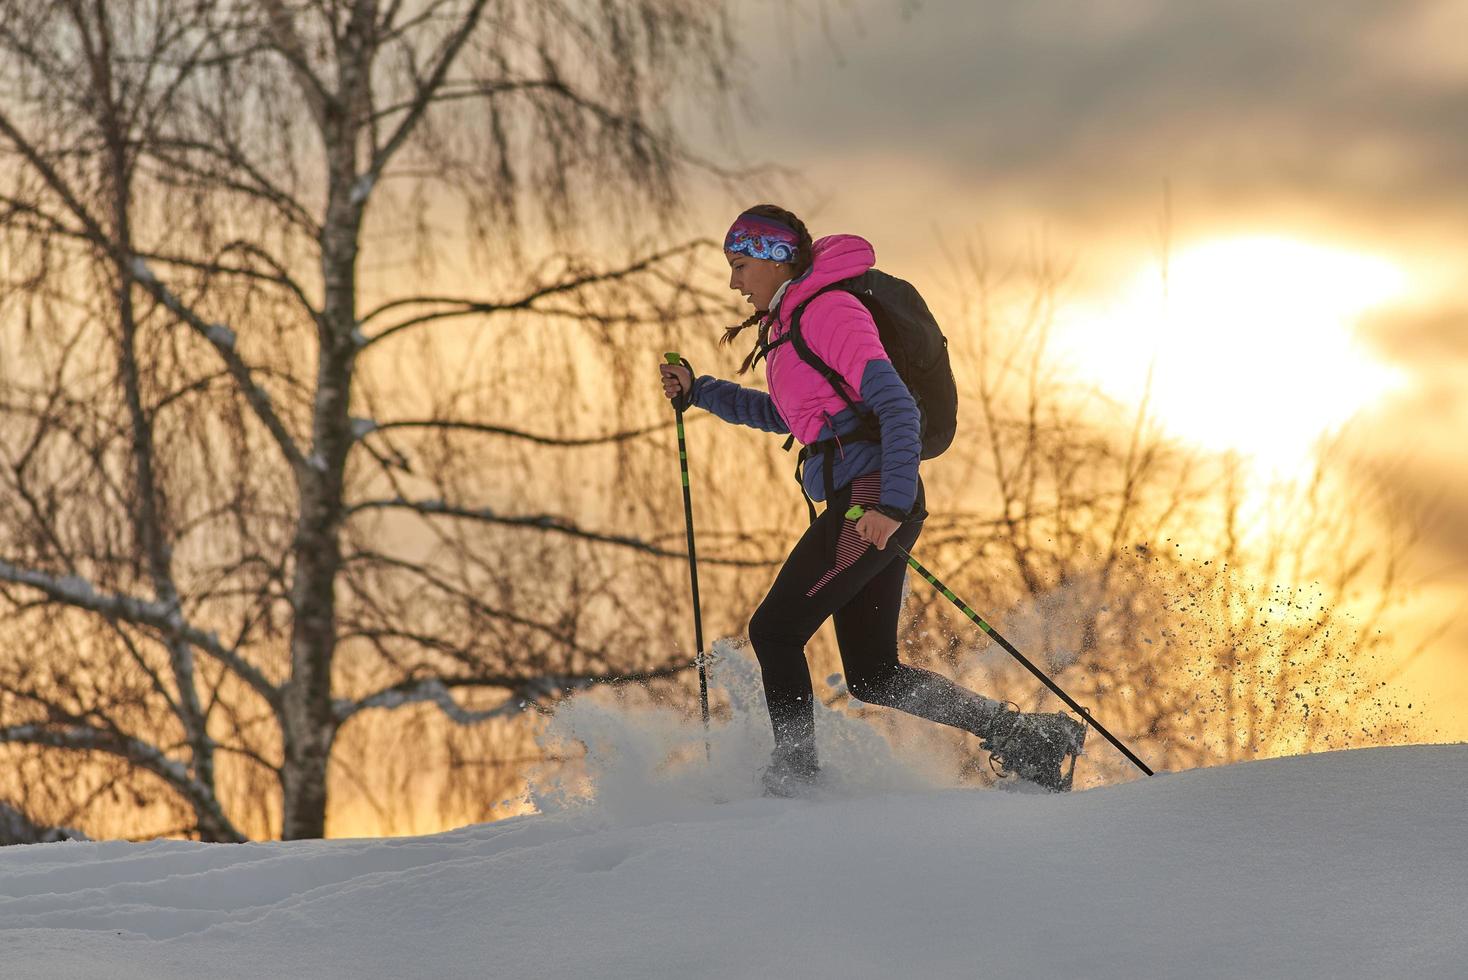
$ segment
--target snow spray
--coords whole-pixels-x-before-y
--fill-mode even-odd
[[[562,703],[537,741],[548,756],[582,755],[567,764],[545,765],[530,776],[530,801],[544,813],[592,805],[617,821],[654,819],[702,805],[762,797],[759,770],[768,763],[773,741],[758,668],[742,639],[729,638],[712,643],[713,685],[729,706],[705,733],[699,722],[640,687],[582,693]],[[939,762],[917,745],[894,747],[876,727],[816,700],[817,741],[825,775],[822,797],[850,798],[951,787]],[[707,757],[697,749],[707,737]]]

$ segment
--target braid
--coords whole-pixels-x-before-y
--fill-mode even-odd
[[[756,324],[762,316],[759,312],[755,312],[741,323],[727,328],[720,342],[725,345],[731,344],[743,330]],[[761,345],[757,344],[755,348],[747,355],[738,373],[742,374],[748,372]],[[761,334],[765,333],[761,329]]]
[[[796,255],[792,263],[794,273],[791,279],[799,279],[809,271],[813,260],[813,239],[805,224],[793,213],[772,204],[762,204],[747,209],[745,213],[753,214],[771,219],[784,225],[796,232],[798,238]],[[756,312],[739,324],[726,328],[721,344],[730,344],[747,328],[760,322],[762,313]],[[767,339],[767,325],[761,324],[757,344],[746,357],[738,373],[744,374],[752,367]]]

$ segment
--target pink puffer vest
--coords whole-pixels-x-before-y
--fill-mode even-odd
[[[801,335],[814,353],[841,375],[853,400],[860,401],[859,389],[865,365],[873,359],[888,360],[872,317],[861,302],[847,292],[831,291],[810,302],[802,315]],[[766,360],[767,387],[777,410],[801,445],[819,440],[823,425],[848,405],[817,370],[804,362],[789,342],[772,349]],[[787,286],[769,330],[768,343],[774,344],[789,331],[791,314],[801,303],[829,284],[867,272],[875,263],[874,249],[865,239],[852,235],[834,235],[815,241],[812,266],[806,275]]]

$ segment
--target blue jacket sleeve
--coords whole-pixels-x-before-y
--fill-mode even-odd
[[[731,423],[744,425],[765,431],[784,434],[789,432],[788,426],[778,413],[770,396],[764,392],[705,375],[695,379],[690,395],[690,402]]]
[[[863,370],[860,392],[861,400],[876,413],[881,433],[881,505],[909,512],[915,503],[921,447],[920,434],[920,418],[915,401],[889,360],[876,358],[869,361]]]

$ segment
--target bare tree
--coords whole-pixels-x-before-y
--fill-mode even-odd
[[[721,173],[679,144],[673,113],[689,104],[723,112],[733,50],[721,3],[704,0],[581,3],[556,0],[4,0],[0,22],[0,290],[0,578],[9,656],[0,668],[0,732],[35,800],[61,813],[107,800],[171,822],[153,829],[235,841],[252,831],[302,839],[325,834],[333,744],[353,719],[428,704],[462,725],[508,716],[590,684],[675,676],[685,664],[658,637],[657,603],[643,596],[642,617],[593,614],[639,602],[612,553],[669,566],[682,550],[636,533],[629,515],[525,488],[549,460],[564,476],[564,452],[611,452],[610,466],[627,466],[629,441],[657,437],[658,427],[604,412],[604,425],[569,431],[586,408],[567,363],[629,357],[623,332],[722,310],[688,281],[686,263],[702,243],[665,244],[686,175]],[[519,344],[546,355],[530,373],[501,354]]]

